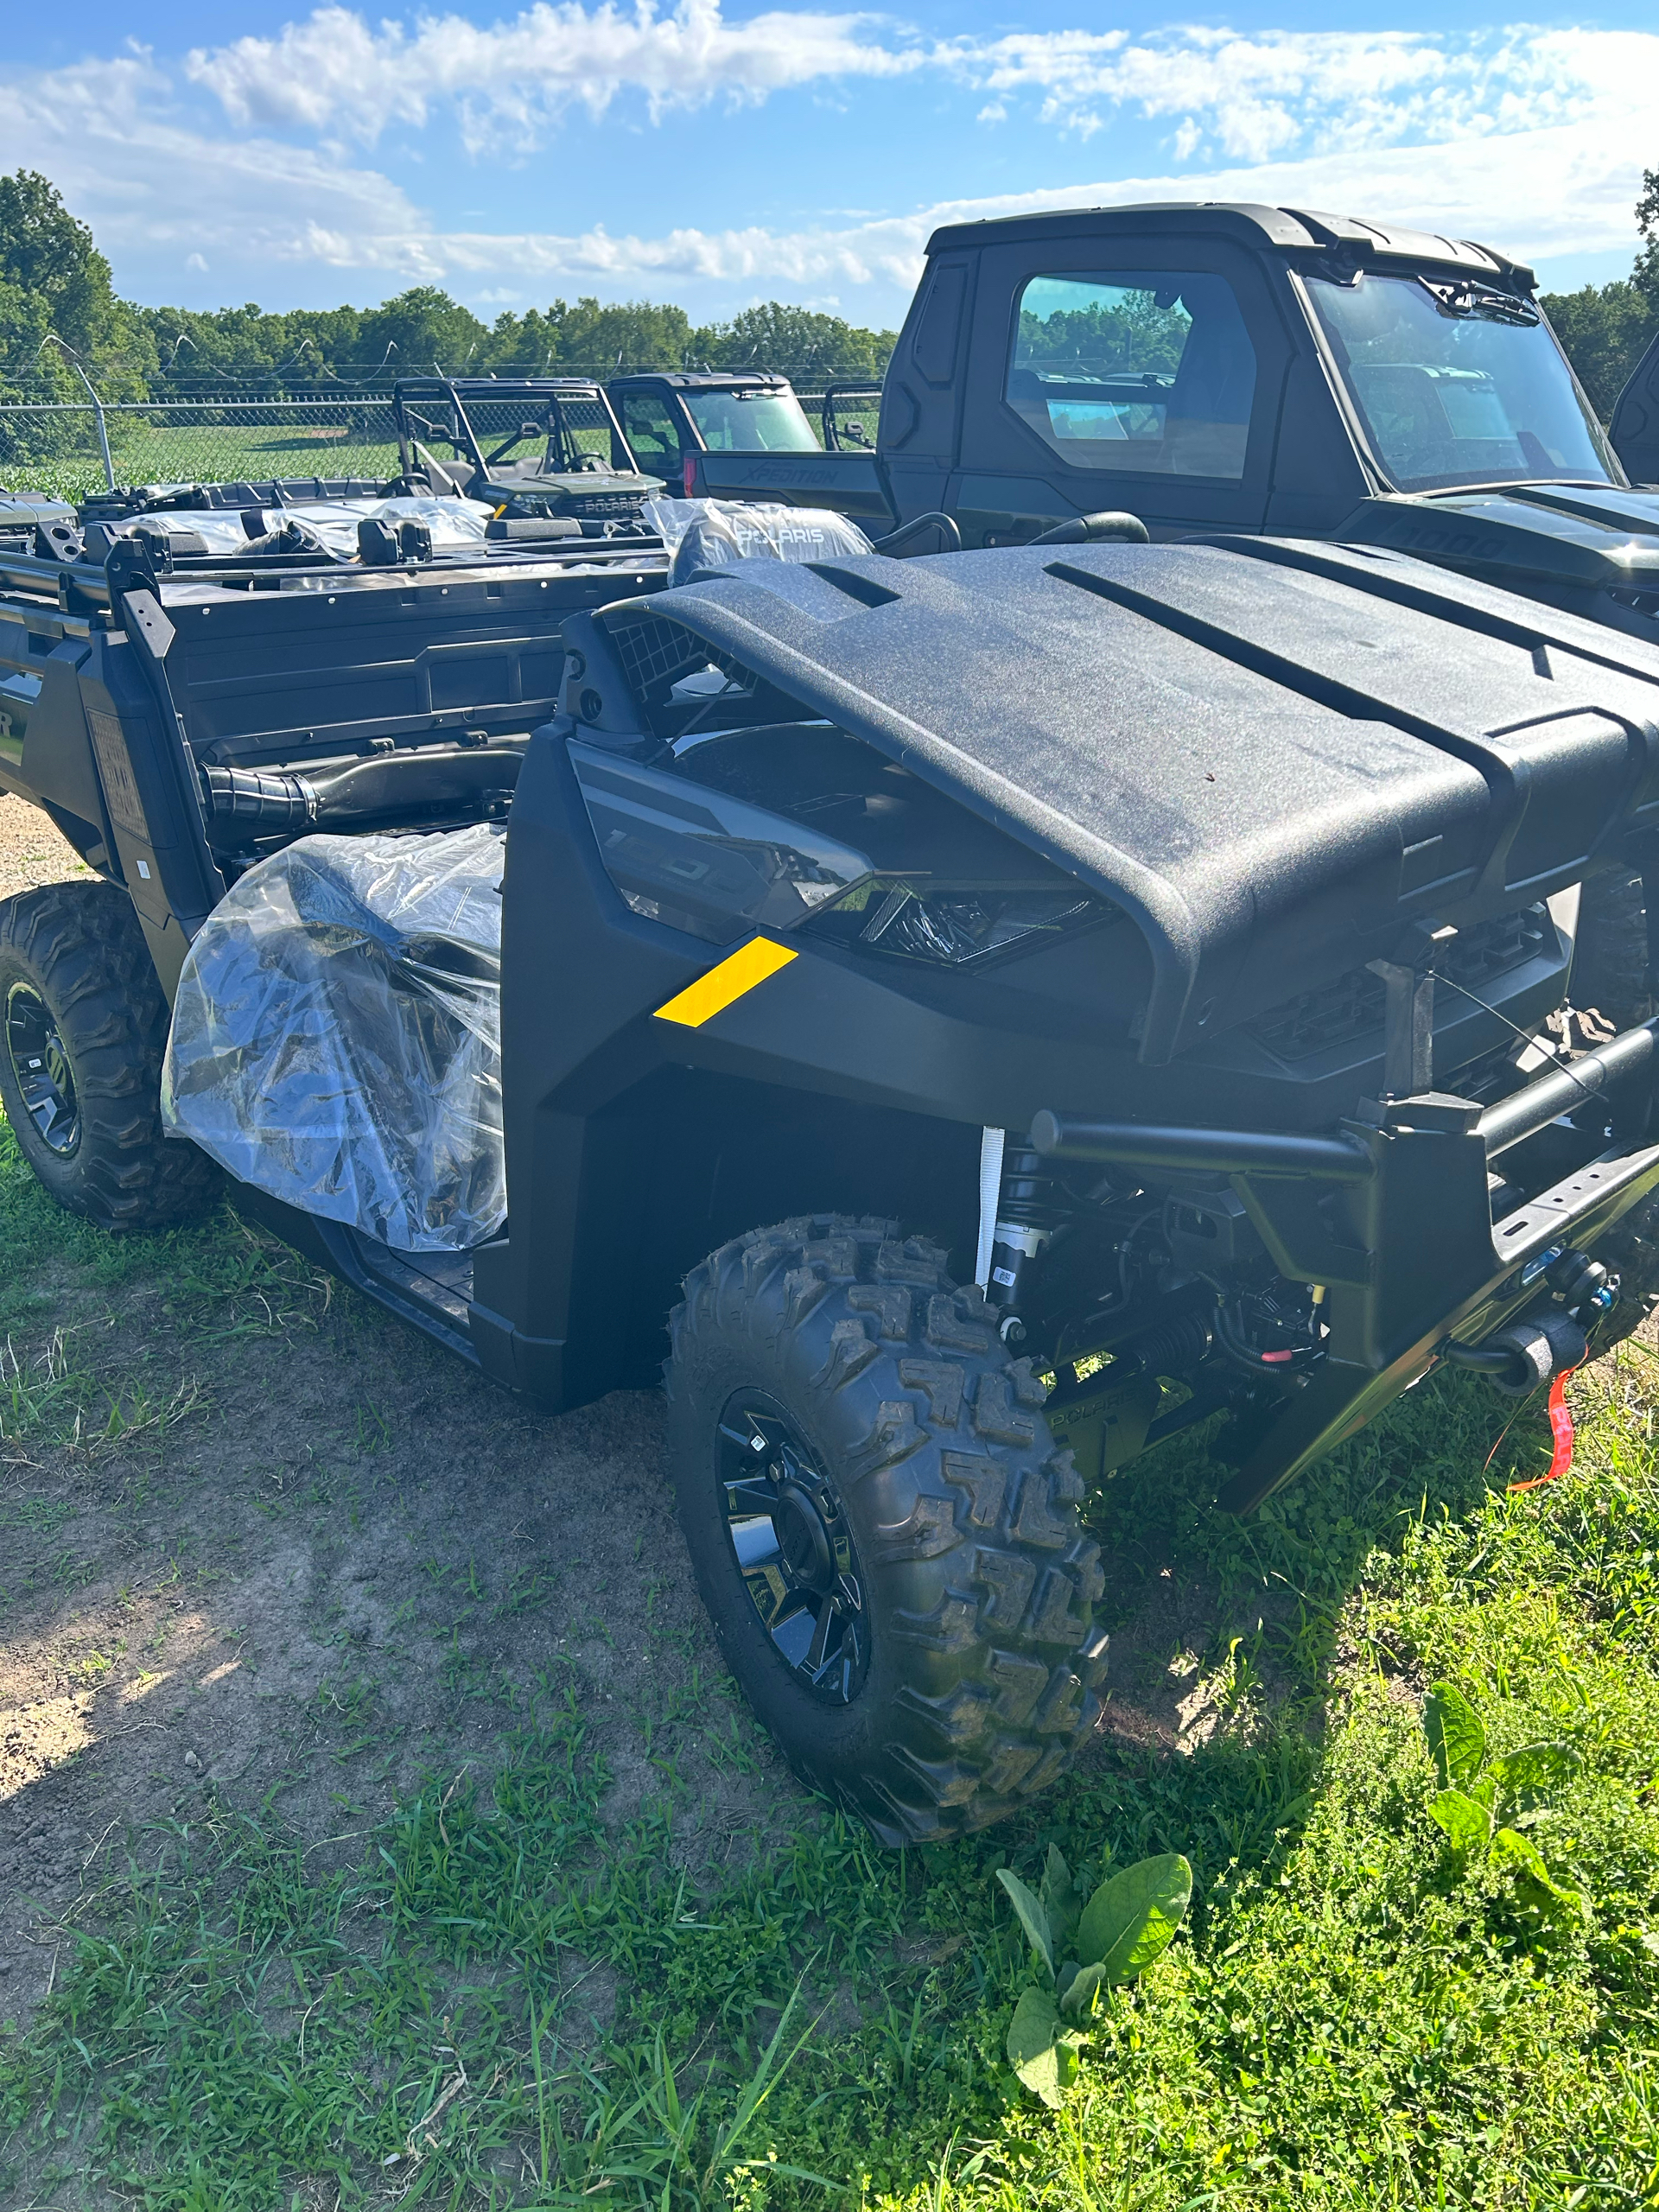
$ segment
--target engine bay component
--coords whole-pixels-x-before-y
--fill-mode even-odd
[[[400,747],[392,740],[380,740],[363,756],[318,760],[300,772],[203,765],[199,774],[207,810],[210,842],[221,852],[245,849],[249,842],[321,824],[373,826],[377,823],[451,826],[456,817],[504,814],[518,775],[526,735],[477,730],[453,741]]]
[[[1568,1313],[1548,1311],[1512,1321],[1474,1347],[1448,1341],[1443,1353],[1451,1363],[1483,1374],[1503,1395],[1523,1399],[1558,1374],[1567,1374],[1585,1360],[1588,1347],[1586,1332]]]

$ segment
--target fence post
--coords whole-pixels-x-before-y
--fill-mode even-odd
[[[103,404],[74,351],[54,333],[49,332],[41,342],[41,352],[48,342],[56,344],[89,393],[94,412],[108,490],[117,488]]]
[[[110,448],[105,416],[101,399],[79,361],[72,353],[69,357],[73,366],[87,391],[92,403],[108,490],[113,491],[116,487],[116,478]]]
[[[93,415],[98,420],[98,443],[104,454],[104,480],[111,491],[115,491],[115,462],[108,457],[108,426],[104,421],[104,404],[93,389],[93,381],[79,362],[79,356],[72,345],[65,345],[54,329],[49,329],[39,345],[43,355],[49,345],[54,345],[75,373],[86,386],[86,397],[93,404]]]

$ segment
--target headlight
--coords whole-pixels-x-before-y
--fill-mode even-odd
[[[1051,889],[1030,886],[933,885],[877,875],[848,892],[817,916],[814,933],[831,936],[849,947],[954,967],[982,962],[1014,949],[1034,950],[1039,940],[1079,928],[1114,911],[1103,902],[1077,889]]]
[[[802,825],[702,785],[651,769],[580,741],[570,741],[569,750],[607,874],[633,912],[722,944],[755,926],[788,931],[870,876],[871,863],[864,854]]]

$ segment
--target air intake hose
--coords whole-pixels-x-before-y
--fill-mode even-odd
[[[317,821],[321,794],[306,779],[289,773],[268,773],[251,770],[205,767],[200,772],[207,810],[216,822],[232,820],[267,830],[303,827]]]

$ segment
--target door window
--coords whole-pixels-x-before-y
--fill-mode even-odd
[[[1248,430],[1256,378],[1256,357],[1230,284],[1221,276],[1208,272],[1137,271],[1042,276],[1029,280],[1021,291],[1006,393],[1007,403],[1068,466],[1077,470],[1147,473],[1236,480],[1243,475]]]
[[[677,466],[681,457],[680,440],[665,401],[652,392],[628,392],[622,397],[622,413],[626,435],[643,467],[648,471],[657,465]]]

